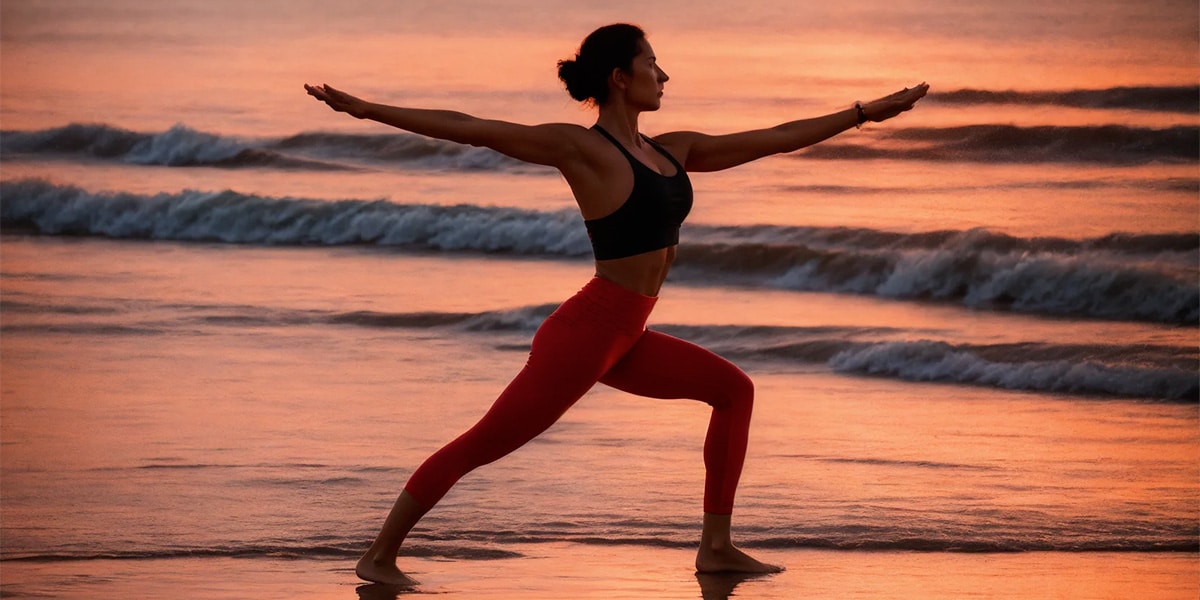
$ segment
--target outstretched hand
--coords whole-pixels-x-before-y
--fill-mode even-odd
[[[304,87],[308,94],[325,103],[335,111],[344,112],[357,118],[364,118],[367,103],[356,97],[326,85],[314,86],[305,83]]]
[[[863,111],[868,120],[874,122],[880,122],[896,116],[901,113],[912,109],[916,102],[926,95],[929,88],[927,83],[923,82],[915,87],[902,90],[876,100],[863,104]]]

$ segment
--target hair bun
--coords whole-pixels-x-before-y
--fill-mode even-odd
[[[573,59],[558,60],[558,75],[572,98],[581,102],[593,101],[601,105],[608,100],[608,78],[614,68],[629,69],[633,59],[640,51],[639,42],[645,38],[644,32],[636,26],[625,24],[614,24],[599,28],[587,37]]]
[[[577,101],[583,102],[591,99],[593,95],[586,84],[587,79],[583,67],[578,60],[572,60],[568,59],[559,61],[558,66],[558,77],[563,81],[570,96]]]

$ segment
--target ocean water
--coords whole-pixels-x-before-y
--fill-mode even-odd
[[[933,88],[915,111],[803,150],[721,173],[695,175],[696,203],[651,326],[705,345],[742,366],[757,383],[756,417],[735,519],[737,537],[746,547],[947,552],[1129,552],[1140,558],[1200,551],[1200,337],[1200,82],[1197,78],[1200,13],[1194,2],[860,2],[846,8],[774,2],[590,6],[546,3],[232,2],[63,2],[5,2],[0,9],[0,538],[5,566],[28,562],[185,557],[357,557],[413,467],[476,420],[521,365],[537,324],[592,275],[587,237],[561,176],[491,152],[415,136],[335,114],[304,95],[301,83],[327,83],[375,99],[518,120],[591,123],[560,89],[553,69],[594,26],[623,19],[643,24],[670,79],[661,112],[644,115],[642,130],[652,134],[683,128],[723,133],[822,114],[926,80]],[[408,555],[467,560],[512,557],[518,545],[558,542],[689,548],[698,537],[706,406],[637,398],[599,387],[528,447],[465,478],[412,535]]]

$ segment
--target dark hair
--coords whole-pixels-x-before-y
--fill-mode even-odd
[[[581,102],[594,101],[597,105],[604,104],[608,98],[608,80],[613,69],[618,68],[629,72],[633,60],[641,50],[640,43],[646,37],[644,31],[635,25],[619,23],[604,26],[594,31],[585,38],[574,59],[559,60],[558,65],[558,75],[572,98]]]

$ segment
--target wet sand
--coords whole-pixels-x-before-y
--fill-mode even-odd
[[[899,599],[1028,598],[1110,599],[1122,598],[1195,599],[1200,592],[1200,556],[1188,553],[969,553],[857,552],[814,550],[756,550],[756,555],[789,568],[779,575],[747,578],[723,575],[699,576],[690,569],[691,550],[555,543],[505,547],[524,556],[492,560],[401,559],[422,585],[411,591],[358,582],[352,571],[353,559],[224,558],[191,558],[41,562],[5,561],[0,567],[4,597],[110,598],[275,599],[363,598],[373,600],[426,595],[487,599],[696,599],[895,598]]]

